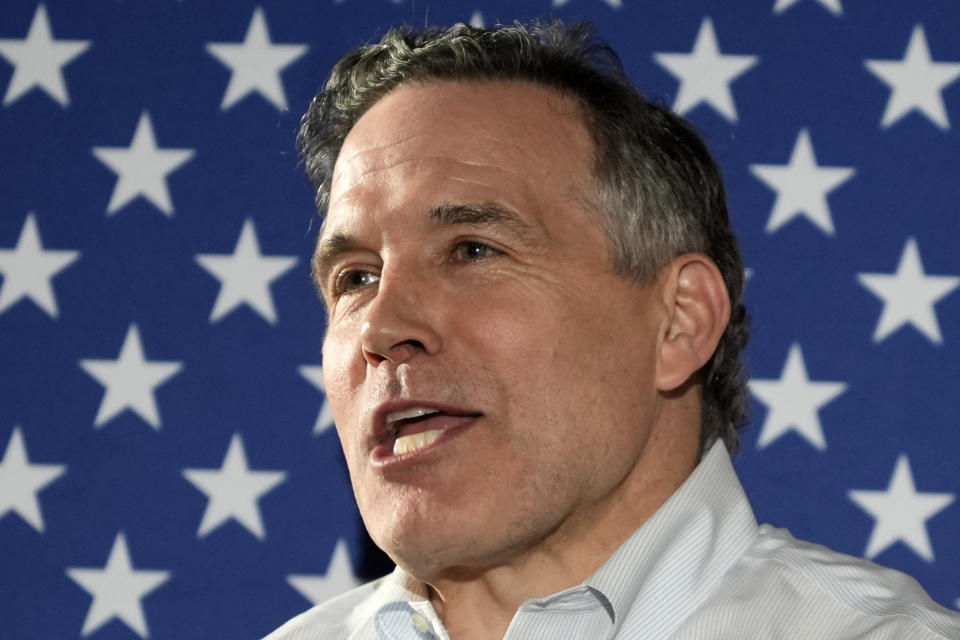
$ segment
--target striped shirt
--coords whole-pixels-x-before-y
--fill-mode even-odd
[[[786,530],[758,524],[724,446],[717,442],[676,493],[617,550],[596,573],[581,584],[551,595],[528,600],[517,610],[504,640],[640,639],[645,640],[741,640],[753,638],[788,640],[960,640],[960,616],[934,603],[915,580],[902,573],[792,538]],[[450,640],[430,602],[425,587],[398,568],[391,574],[310,609],[268,636],[266,640]]]

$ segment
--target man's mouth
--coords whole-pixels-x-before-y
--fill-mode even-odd
[[[441,415],[438,410],[425,407],[412,407],[407,409],[388,413],[385,420],[387,428],[394,436],[392,454],[396,456],[421,449],[431,444],[445,431],[441,428],[422,430],[418,431],[415,426],[429,421],[430,416]]]
[[[392,439],[389,455],[394,457],[413,453],[429,447],[447,432],[471,421],[481,414],[474,413],[447,412],[435,407],[423,406],[412,406],[387,413],[384,418],[387,439],[383,444],[389,446]]]

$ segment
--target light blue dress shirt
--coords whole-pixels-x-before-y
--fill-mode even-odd
[[[786,530],[758,524],[723,444],[714,444],[685,483],[585,582],[560,592],[526,601],[516,613],[503,640],[747,640],[960,640],[960,616],[934,603],[915,580],[902,573],[794,539]],[[266,640],[450,640],[430,602],[425,587],[398,568],[391,574],[310,609],[268,636]]]

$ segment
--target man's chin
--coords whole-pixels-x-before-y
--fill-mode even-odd
[[[463,554],[442,532],[435,531],[427,533],[392,533],[384,537],[373,535],[374,542],[387,554],[396,565],[418,580],[424,581],[461,559]]]
[[[454,567],[466,568],[485,564],[483,557],[485,553],[476,545],[477,541],[462,532],[445,531],[440,527],[418,527],[414,530],[392,531],[380,536],[371,531],[374,542],[390,557],[393,562],[407,573],[418,580],[429,583],[435,576],[447,574]]]
[[[434,584],[437,580],[452,581],[461,581],[473,579],[494,568],[507,564],[521,552],[524,547],[511,540],[499,540],[491,533],[486,534],[478,527],[448,530],[436,529],[418,531],[416,535],[409,532],[380,539],[374,535],[374,541],[391,559],[394,563],[415,579],[428,584]]]
[[[418,581],[432,586],[441,581],[467,581],[475,579],[490,569],[495,564],[476,557],[467,557],[461,553],[442,555],[425,553],[421,554],[398,556],[393,560],[405,572]]]

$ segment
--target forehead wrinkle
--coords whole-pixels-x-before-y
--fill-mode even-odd
[[[368,142],[359,148],[351,150],[352,146],[356,145],[349,134],[343,144],[338,155],[337,163],[344,162],[351,162],[358,157],[373,152],[381,152],[391,147],[428,135],[423,132],[409,134],[405,136],[389,140],[385,140],[382,138],[377,138]]]
[[[480,177],[484,174],[514,174],[499,164],[495,158],[484,161],[474,161],[453,157],[449,155],[427,154],[418,154],[414,156],[405,154],[399,157],[379,157],[371,161],[338,164],[338,169],[335,174],[333,180],[331,205],[338,200],[351,200],[356,192],[365,192],[376,184],[376,174],[396,170],[416,174],[433,164],[442,168],[445,179],[469,182],[475,181],[470,173],[481,172]],[[399,179],[399,176],[390,177],[388,173],[387,182]],[[458,169],[463,173],[469,174],[465,177],[458,175]]]
[[[388,140],[381,137],[363,141],[362,147],[355,150],[349,148],[361,144],[356,142],[351,146],[349,136],[340,153],[334,171],[335,178],[347,172],[354,180],[374,171],[396,167],[411,162],[437,160],[472,167],[487,167],[498,170],[507,156],[513,155],[521,157],[523,163],[539,161],[539,156],[508,136],[498,135],[482,129],[469,132],[450,152],[437,154],[429,151],[434,148],[436,132],[432,129]],[[409,143],[424,138],[427,143],[413,155],[405,148]],[[465,150],[480,152],[476,159],[453,157],[456,152]],[[373,158],[364,158],[369,154],[373,154]]]
[[[468,164],[497,164],[497,158],[490,158],[488,162],[475,162],[455,158],[450,155],[430,153],[435,147],[435,131],[429,130],[387,140],[381,137],[359,142],[352,141],[349,136],[340,151],[334,169],[335,179],[340,173],[348,172],[355,177],[364,175],[369,172],[398,166],[407,162],[423,160],[444,160]],[[465,139],[459,144],[458,149],[476,147],[483,150],[483,145],[474,140]],[[425,143],[421,144],[417,152],[411,154],[407,147],[410,143],[423,138]],[[479,132],[479,136],[490,139],[502,145],[504,141]],[[521,146],[513,145],[520,150]]]
[[[541,161],[540,155],[533,152],[524,145],[517,142],[511,138],[493,134],[485,131],[479,131],[475,134],[480,140],[480,142],[489,142],[494,144],[493,148],[486,147],[492,155],[496,157],[492,161],[502,160],[503,156],[514,155],[523,158],[523,162],[537,162]],[[475,164],[483,164],[485,163],[479,162]]]

